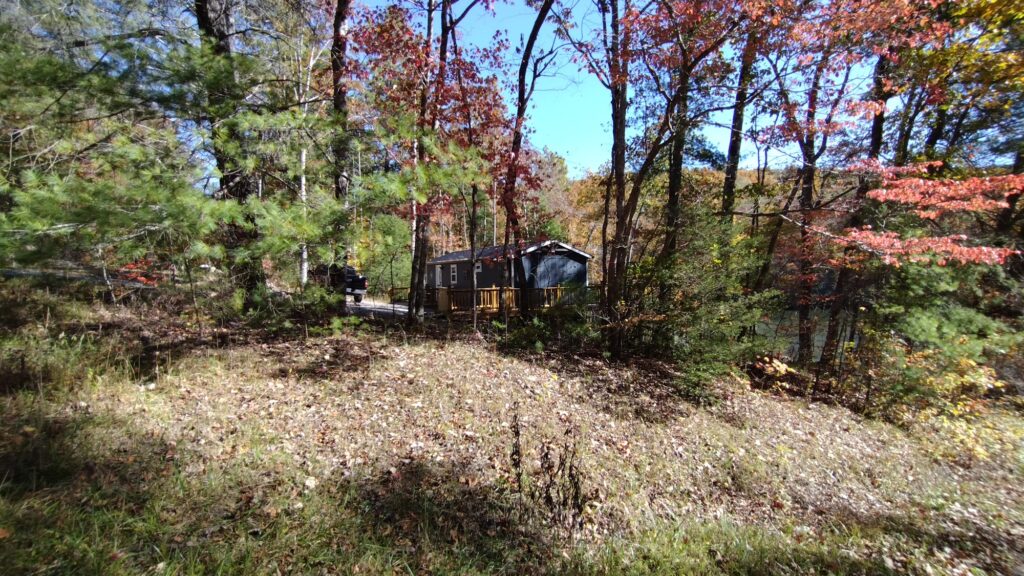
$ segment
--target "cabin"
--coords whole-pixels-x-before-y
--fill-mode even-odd
[[[521,304],[521,293],[529,294],[529,307],[547,307],[564,299],[571,289],[588,287],[588,267],[592,256],[563,242],[547,240],[528,244],[519,248],[510,247],[512,266],[505,297],[514,301],[509,308],[518,309]],[[428,286],[437,290],[438,310],[444,312],[461,311],[471,307],[472,267],[470,249],[442,255],[429,261]],[[475,270],[478,294],[478,308],[485,310],[498,309],[499,292],[505,281],[506,260],[504,256],[505,248],[499,245],[478,249]]]

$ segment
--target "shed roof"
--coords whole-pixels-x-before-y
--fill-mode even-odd
[[[555,245],[560,248],[576,253],[590,260],[592,256],[565,243],[553,240],[547,240],[545,241],[535,242],[525,245],[517,251],[519,256]],[[467,261],[471,260],[471,250],[462,250],[461,251],[451,252],[430,260],[427,264],[440,264]],[[504,245],[497,245],[482,248],[477,251],[477,258],[482,260],[495,259],[502,259],[504,252]],[[514,247],[510,246],[513,251]]]

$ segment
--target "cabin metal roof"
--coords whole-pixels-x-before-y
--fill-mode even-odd
[[[587,259],[591,260],[592,256],[565,243],[553,240],[547,240],[528,244],[517,251],[519,255],[527,254],[553,245],[578,254]],[[471,260],[471,250],[460,250],[462,251],[451,252],[430,260],[427,264],[441,264],[467,261]],[[503,258],[504,250],[504,245],[497,245],[478,249],[477,254],[477,260],[496,260]],[[510,245],[509,249],[515,251],[514,247]]]

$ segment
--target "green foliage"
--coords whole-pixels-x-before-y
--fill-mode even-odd
[[[518,349],[531,350],[539,353],[544,351],[546,343],[550,343],[552,339],[552,332],[549,323],[539,316],[534,316],[528,320],[514,323],[502,341],[502,345],[509,349]],[[504,328],[500,323],[496,323],[499,329]]]
[[[15,205],[9,213],[0,215],[0,230],[10,244],[5,252],[8,258],[18,263],[36,263],[57,258],[70,258],[98,265],[113,266],[152,254],[164,261],[204,260],[221,257],[224,251],[208,241],[221,223],[238,220],[241,216],[236,203],[212,201],[191,185],[192,171],[185,165],[175,165],[172,160],[180,157],[175,136],[169,133],[131,131],[114,137],[99,147],[88,160],[74,165],[64,174],[27,171],[20,175],[20,186],[9,191]]]
[[[683,373],[681,386],[688,389],[704,386],[740,362],[747,360],[766,345],[751,329],[778,306],[776,291],[749,293],[743,283],[759,263],[758,243],[744,234],[740,228],[724,224],[708,207],[695,204],[687,208],[685,234],[680,240],[681,247],[669,263],[659,256],[647,257],[636,266],[631,297],[636,300],[639,316],[651,319],[638,325],[639,337],[632,342],[646,349],[663,349],[676,360]]]
[[[374,215],[366,225],[366,229],[356,232],[361,241],[357,244],[355,262],[362,274],[368,278],[368,290],[374,294],[387,295],[391,289],[407,289],[410,283],[411,255],[409,248],[411,237],[411,231],[408,224],[401,218],[388,214]]]
[[[1021,342],[1021,335],[1011,325],[987,312],[984,303],[990,301],[986,295],[998,273],[981,266],[961,267],[909,264],[894,270],[886,270],[887,282],[872,294],[864,309],[856,342],[848,344],[845,351],[847,375],[840,382],[841,389],[861,411],[900,420],[938,411],[946,414],[961,415],[970,412],[974,401],[1003,386],[988,363],[1003,356]]]
[[[338,336],[344,333],[349,332],[362,326],[363,322],[359,317],[354,316],[336,317],[331,318],[330,324],[330,328],[334,336]]]
[[[254,293],[248,293],[242,289],[236,289],[232,294],[227,307],[222,307],[221,320],[240,320],[253,327],[269,333],[290,334],[301,328],[302,333],[316,332],[322,328],[332,326],[336,315],[341,309],[345,298],[344,294],[330,290],[318,285],[310,284],[303,291],[287,295],[271,293],[267,290],[259,290]]]
[[[964,358],[983,363],[988,356],[1003,354],[1021,338],[1005,322],[988,314],[979,304],[986,301],[986,286],[992,283],[992,271],[981,266],[967,267],[927,266],[909,264],[891,272],[890,280],[879,294],[873,311],[875,324],[889,326],[913,344],[915,348],[933,349],[949,358]]]
[[[492,328],[501,334],[501,345],[509,349],[531,350],[540,353],[547,349],[551,349],[576,353],[581,352],[592,352],[600,346],[602,336],[599,326],[589,311],[596,305],[597,293],[579,287],[575,290],[568,286],[566,301],[546,309],[530,311],[533,315],[528,319],[511,318],[507,332],[504,323],[496,320],[492,321]]]
[[[187,62],[209,72],[213,67],[208,57],[202,65],[180,49],[180,43],[149,44],[118,40],[85,40],[75,59],[53,46],[62,38],[89,38],[152,26],[150,8],[129,1],[106,4],[85,3],[72,11],[59,10],[45,2],[20,4],[0,19],[0,93],[5,103],[0,119],[4,134],[10,134],[9,160],[0,173],[0,257],[5,265],[72,261],[94,266],[117,266],[146,255],[167,263],[209,262],[225,255],[212,236],[224,222],[238,222],[242,216],[236,204],[212,202],[195,184],[202,180],[201,163],[187,150],[188,132],[184,127],[160,118],[159,107],[170,106],[189,84],[176,75]]]

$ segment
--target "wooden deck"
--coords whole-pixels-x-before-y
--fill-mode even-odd
[[[425,294],[427,307],[443,314],[460,314],[472,312],[472,290],[468,288],[457,289],[428,287]],[[517,315],[520,311],[523,290],[518,288],[509,288],[489,287],[477,289],[476,297],[477,311],[483,314],[495,314],[503,310],[501,303],[503,298],[510,314]],[[529,299],[529,309],[546,309],[557,305],[571,302],[594,288],[566,287],[558,287],[525,290]],[[393,302],[404,302],[407,298],[408,290],[396,288],[389,293]]]
[[[574,291],[568,288],[558,287],[525,290],[521,289],[503,288],[478,288],[476,295],[477,310],[482,313],[496,313],[502,310],[502,297],[511,314],[519,312],[524,292],[529,299],[528,304],[530,309],[544,309],[569,300]],[[437,310],[444,314],[471,312],[474,295],[472,289],[459,289],[437,288]]]

